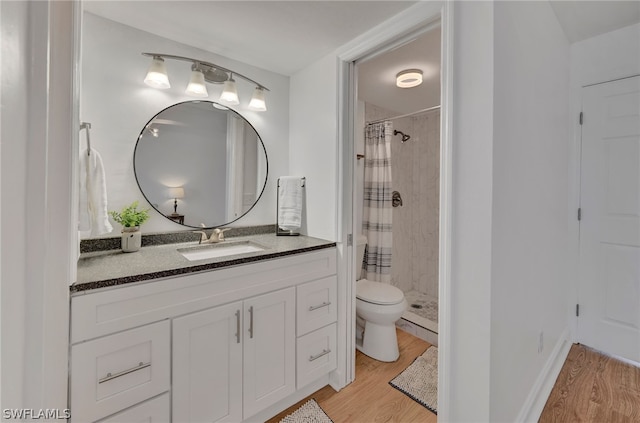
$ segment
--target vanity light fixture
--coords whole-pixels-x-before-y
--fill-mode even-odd
[[[234,77],[247,81],[255,86],[254,94],[247,108],[257,111],[266,111],[265,91],[270,91],[265,86],[243,75],[231,70],[212,63],[180,56],[156,53],[146,53],[142,55],[152,57],[152,63],[144,83],[155,88],[169,88],[170,86],[164,63],[164,59],[169,59],[190,62],[192,66],[191,79],[187,87],[186,94],[198,97],[208,97],[208,91],[205,83],[224,84],[220,99],[222,103],[230,105],[238,105],[240,102]]]
[[[400,72],[396,75],[396,83],[397,87],[404,88],[408,88],[415,87],[421,84],[422,80],[423,72],[418,69],[408,69]]]

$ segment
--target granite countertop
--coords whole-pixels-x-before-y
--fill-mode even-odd
[[[77,281],[70,286],[71,293],[83,293],[89,290],[126,284],[220,268],[267,260],[300,253],[334,247],[335,242],[304,236],[279,236],[272,233],[229,238],[218,244],[202,244],[202,246],[217,245],[222,246],[233,243],[249,241],[265,248],[265,250],[222,257],[190,261],[177,251],[183,248],[198,247],[198,242],[188,242],[142,247],[139,251],[132,253],[124,253],[120,250],[97,251],[82,254],[78,262]]]

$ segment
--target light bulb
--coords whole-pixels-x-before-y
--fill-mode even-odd
[[[208,97],[208,92],[205,83],[204,75],[201,70],[195,68],[192,72],[190,81],[185,91],[186,94],[191,96],[198,97]]]
[[[224,82],[224,87],[220,97],[220,101],[223,101],[231,105],[239,105],[239,100],[235,83],[235,82],[232,78]]]
[[[170,84],[168,78],[164,61],[161,57],[155,56],[153,58],[147,74],[144,80],[145,84],[154,88],[163,89],[170,88]]]
[[[257,87],[254,91],[253,95],[248,107],[252,110],[257,111],[266,111],[265,93],[262,87]]]

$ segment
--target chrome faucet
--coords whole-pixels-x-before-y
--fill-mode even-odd
[[[206,232],[202,231],[195,231],[193,232],[201,234],[200,241],[199,239],[199,244],[206,243],[216,243],[220,242],[225,241],[224,232],[232,228],[228,228],[222,229],[217,228],[213,230],[213,231],[210,237],[207,237]]]

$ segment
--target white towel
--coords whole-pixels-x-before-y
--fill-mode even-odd
[[[279,178],[279,194],[278,203],[279,207],[278,214],[278,224],[281,229],[292,231],[298,230],[301,226],[302,214],[303,188],[303,178],[294,176],[284,176]]]
[[[108,219],[106,183],[105,174],[102,160],[100,154],[94,149],[91,150],[91,154],[87,156],[87,150],[80,151],[79,164],[79,216],[78,231],[90,231],[90,236],[96,236],[111,232],[113,228]]]

